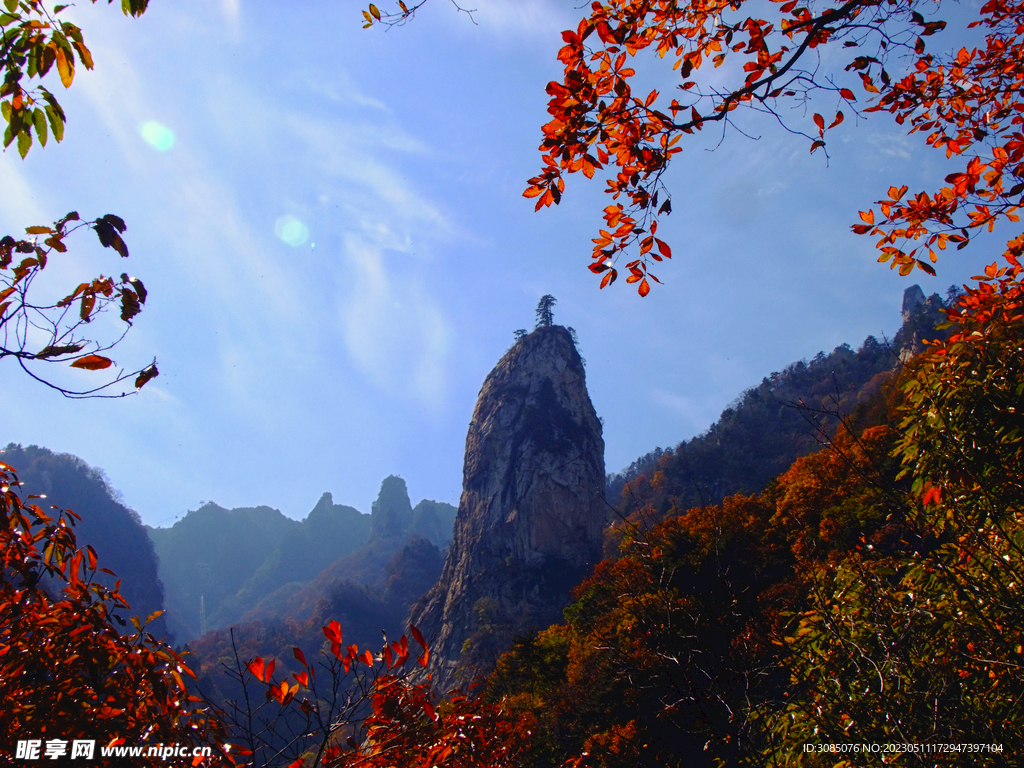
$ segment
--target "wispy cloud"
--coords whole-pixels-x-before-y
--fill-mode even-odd
[[[549,0],[489,0],[481,4],[459,4],[472,9],[472,16],[478,28],[505,37],[521,39],[525,37],[550,40],[564,29],[575,27],[584,13],[576,11],[567,11]],[[465,30],[468,24],[465,14],[455,12],[450,7],[438,9],[453,12],[445,14],[445,23],[457,32]]]
[[[410,396],[429,406],[437,407],[442,403],[445,390],[445,363],[450,346],[450,333],[439,306],[411,280],[401,275],[390,275],[385,266],[388,256],[381,247],[356,234],[345,237],[344,254],[347,267],[343,280],[349,287],[348,295],[340,309],[340,319],[347,348],[356,367],[374,386],[390,395]]]
[[[659,389],[651,391],[651,401],[674,413],[677,417],[681,417],[685,425],[685,429],[694,432],[705,429],[717,415],[715,411],[716,406],[707,402],[708,398],[704,398],[705,402],[699,402],[693,398]]]
[[[222,0],[222,10],[230,33],[233,38],[237,39],[240,31],[240,4],[241,0]]]

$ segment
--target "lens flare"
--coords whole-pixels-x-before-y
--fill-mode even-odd
[[[140,134],[144,140],[160,152],[164,152],[169,150],[174,146],[175,140],[175,134],[171,129],[156,121],[147,121],[140,126]]]
[[[308,240],[309,235],[309,231],[305,224],[296,218],[290,215],[286,215],[276,220],[274,230],[277,237],[290,246],[295,247],[302,245]]]

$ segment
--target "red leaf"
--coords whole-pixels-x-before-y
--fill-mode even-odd
[[[308,667],[308,664],[304,655],[301,649],[297,647],[293,647],[293,653],[294,657],[302,664]]]
[[[88,355],[77,359],[71,363],[71,367],[88,370],[100,370],[110,367],[113,363],[113,361],[105,357],[97,355]]]
[[[427,650],[427,645],[423,636],[417,627],[413,625],[410,625],[410,630],[413,637],[420,646],[425,650]]]
[[[261,657],[257,657],[247,664],[247,669],[253,676],[262,681],[264,673],[265,667],[263,659]]]
[[[332,642],[340,645],[342,641],[342,635],[340,625],[336,620],[331,620],[328,625],[323,627],[323,632],[326,638]]]

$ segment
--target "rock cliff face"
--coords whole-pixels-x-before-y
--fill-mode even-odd
[[[905,362],[924,349],[924,341],[946,338],[949,334],[949,330],[939,331],[934,327],[947,319],[941,310],[946,306],[938,294],[933,294],[927,297],[917,284],[905,289],[901,311],[902,326],[895,336],[892,345],[899,353],[900,361]]]
[[[586,389],[584,367],[569,332],[561,326],[546,326],[524,337],[502,358],[483,384],[467,437],[462,495],[455,523],[454,537],[440,580],[413,609],[411,620],[423,633],[431,647],[430,671],[441,690],[470,682],[477,672],[487,673],[498,655],[509,647],[514,636],[562,620],[561,611],[569,601],[569,592],[601,556],[601,531],[606,516],[603,500],[604,469],[602,429]]]

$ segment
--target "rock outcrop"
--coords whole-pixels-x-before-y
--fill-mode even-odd
[[[904,290],[901,316],[903,324],[893,339],[893,348],[897,350],[901,362],[905,362],[925,348],[925,342],[946,338],[949,334],[948,330],[938,331],[935,327],[947,319],[943,311],[945,304],[939,295],[934,293],[927,297],[918,285],[914,285]]]
[[[571,590],[601,557],[601,531],[606,517],[603,499],[604,469],[602,429],[586,389],[584,367],[568,330],[554,325],[541,327],[521,339],[499,362],[483,384],[467,436],[463,488],[452,543],[440,580],[414,608],[410,620],[425,634],[432,651],[428,669],[441,691],[471,681],[476,674],[489,672],[498,655],[509,647],[514,636],[560,621]]]
[[[378,498],[373,503],[371,509],[371,539],[384,539],[403,535],[412,520],[413,512],[405,480],[393,475],[388,477],[382,482]]]

